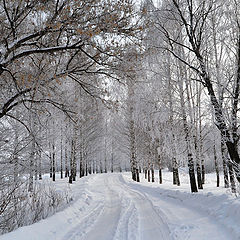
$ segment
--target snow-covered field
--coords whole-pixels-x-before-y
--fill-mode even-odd
[[[55,184],[58,191],[69,191],[74,199],[68,207],[50,217],[32,225],[20,228],[13,232],[0,236],[0,240],[123,240],[127,239],[132,240],[166,240],[170,239],[177,240],[225,240],[240,239],[240,199],[230,194],[229,189],[224,189],[222,182],[220,188],[216,188],[216,178],[214,174],[208,174],[206,177],[206,183],[203,190],[198,193],[192,194],[190,192],[188,182],[188,175],[182,171],[181,176],[181,187],[171,185],[172,174],[168,172],[163,172],[163,184],[159,186],[157,177],[155,183],[149,183],[145,180],[143,175],[141,175],[141,183],[132,182],[130,173],[121,173],[91,175],[78,180],[72,185],[66,184],[66,179],[62,180],[58,179]]]

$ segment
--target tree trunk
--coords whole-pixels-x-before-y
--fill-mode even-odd
[[[92,173],[95,174],[96,170],[96,161],[94,159],[93,164]]]
[[[179,186],[180,186],[180,181],[179,177],[178,166],[177,161],[175,157],[174,156],[172,161],[173,167],[173,184]]]
[[[228,157],[228,153],[223,139],[221,137],[221,152],[223,164],[224,181],[224,186],[225,188],[229,188],[229,184],[228,171],[228,167],[227,165],[229,161]]]
[[[195,136],[194,139],[195,143],[196,159],[196,163],[197,177],[198,189],[203,189],[202,180],[202,174],[201,167],[200,162],[201,164],[200,157],[199,148],[197,140],[197,136]]]
[[[183,72],[182,65],[179,61],[180,71],[179,75],[179,80],[180,96],[181,108],[183,124],[185,136],[185,138],[187,146],[187,153],[189,172],[190,184],[191,188],[191,192],[198,192],[196,182],[195,176],[194,163],[191,149],[190,136],[187,120],[184,97],[183,92],[184,94],[183,85],[183,78],[186,77]]]
[[[104,172],[107,173],[107,145],[106,138],[105,136],[104,143]]]
[[[55,145],[53,142],[52,147],[52,152],[53,150],[52,155],[52,180],[55,181],[55,176],[56,178],[55,173],[55,169],[56,165],[55,160]]]
[[[84,172],[83,165],[82,159],[83,161],[82,157],[82,153],[80,151],[80,158],[79,171],[79,176],[81,179],[84,175],[83,170]]]
[[[111,171],[113,174],[114,168],[114,155],[113,151],[114,147],[113,145],[113,141],[112,139],[112,143],[111,146],[112,144],[111,153]]]
[[[198,192],[196,182],[194,170],[194,165],[193,158],[191,153],[188,153],[188,161],[189,173],[190,181],[191,191],[194,192]]]
[[[65,147],[65,178],[69,177],[69,172],[68,163],[68,159],[67,146],[67,142],[66,140]]]
[[[216,149],[215,142],[214,144],[214,160],[216,172],[217,180],[217,186],[218,188],[220,183],[219,170],[218,161],[217,160]]]
[[[103,173],[103,167],[102,164],[103,166],[101,159],[100,162],[100,173]]]
[[[73,141],[74,142],[72,139],[71,147],[70,162],[70,170],[69,183],[72,184],[73,180],[74,173],[73,158],[74,157],[73,154],[74,154],[73,151],[73,143],[74,145]]]
[[[160,167],[159,170],[159,184],[162,184],[162,171]]]
[[[62,136],[62,127],[61,130],[61,135],[60,150],[60,166],[61,180],[63,177],[63,151]]]
[[[49,156],[50,164],[49,162],[50,166],[50,178],[52,178],[53,167],[52,164],[52,153],[50,149]]]
[[[171,155],[172,160],[173,174],[173,185],[177,185],[180,186],[180,180],[178,170],[178,165],[176,157],[176,150],[175,141],[176,141],[174,132],[173,119],[173,101],[172,84],[171,69],[170,56],[168,53],[167,60],[168,60],[167,65],[168,86],[169,105],[170,112],[169,121],[170,119],[171,137],[172,137],[171,141],[172,157]]]
[[[35,141],[36,140],[32,139],[31,151],[30,156],[29,171],[29,182],[28,191],[31,192],[33,191],[33,180],[34,166],[35,150]]]
[[[147,172],[148,178],[148,182],[150,182],[150,170],[148,168]]]
[[[40,151],[39,156],[39,168],[38,166],[39,170],[39,180],[42,180],[42,156]]]
[[[230,179],[231,189],[232,193],[236,193],[236,185],[235,181],[234,172],[232,165],[232,164],[229,160],[228,164],[229,172]]]
[[[140,182],[139,171],[140,170],[136,169],[136,181],[139,182]]]
[[[155,180],[154,175],[154,169],[152,164],[151,168],[152,182],[156,181]]]
[[[229,154],[232,161],[232,166],[236,174],[236,179],[237,177],[238,182],[240,182],[240,175],[239,168],[240,160],[237,148],[233,141],[231,140],[231,136],[229,132],[223,115],[222,110],[216,98],[211,81],[207,75],[204,75],[204,77],[208,91],[209,94],[211,99],[211,102],[215,112],[216,125],[220,131],[222,139],[225,141]]]
[[[86,159],[86,155],[85,158],[85,174],[87,177],[88,173],[88,163]]]

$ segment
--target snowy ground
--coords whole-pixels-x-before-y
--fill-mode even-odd
[[[240,199],[230,194],[229,191],[221,187],[217,189],[214,174],[207,175],[207,182],[204,190],[196,194],[189,193],[188,177],[183,171],[181,177],[182,185],[179,187],[171,185],[171,174],[168,172],[164,172],[164,184],[160,185],[157,183],[147,183],[141,174],[141,184],[131,181],[130,173],[99,174],[86,177],[79,180],[70,186],[63,180],[58,179],[56,183],[56,189],[63,189],[70,188],[73,195],[73,201],[70,206],[48,218],[32,225],[20,228],[13,232],[0,236],[0,240],[116,240],[185,240],[189,239],[194,240],[225,240],[240,239]]]

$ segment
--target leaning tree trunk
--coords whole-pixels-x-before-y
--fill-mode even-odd
[[[226,144],[232,163],[232,166],[236,174],[236,179],[237,177],[238,182],[240,182],[240,173],[239,169],[240,159],[237,148],[233,141],[232,140],[224,118],[222,110],[218,102],[214,92],[212,84],[209,77],[205,74],[204,77],[207,89],[210,96],[212,105],[214,109],[215,115],[216,124],[219,130],[220,130],[221,136],[224,140]]]

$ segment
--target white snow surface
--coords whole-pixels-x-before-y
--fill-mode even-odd
[[[163,172],[163,184],[159,185],[157,177],[155,183],[148,183],[141,174],[141,183],[132,182],[130,173],[115,173],[91,175],[78,180],[72,185],[68,186],[66,180],[56,180],[56,189],[70,187],[73,195],[73,201],[68,207],[48,218],[29,226],[22,227],[12,232],[0,236],[0,240],[171,240],[227,240],[240,239],[240,199],[230,194],[230,192],[222,187],[218,188],[215,187],[215,178],[214,174],[207,175],[207,181],[202,191],[193,194],[189,192],[188,176],[184,172],[180,174],[182,183],[180,187],[171,185],[172,174],[168,172]]]

